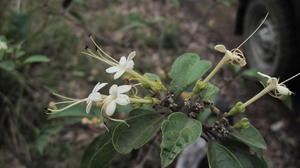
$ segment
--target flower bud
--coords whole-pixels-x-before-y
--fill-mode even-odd
[[[200,80],[198,80],[195,85],[193,89],[193,94],[201,93],[200,92],[200,91],[207,87],[207,83]]]
[[[246,117],[243,118],[232,127],[232,128],[239,129],[248,128],[250,126],[250,122],[249,122],[248,118],[244,118]]]
[[[244,113],[245,111],[245,107],[243,103],[241,102],[237,102],[235,106],[233,108],[232,107],[228,113],[225,113],[226,116],[232,116]]]

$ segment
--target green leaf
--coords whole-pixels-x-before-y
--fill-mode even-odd
[[[150,114],[157,113],[153,108],[149,107],[140,107],[140,108],[132,110],[129,114],[129,117],[133,118],[132,117],[146,114]]]
[[[239,130],[233,130],[230,134],[235,137],[239,140],[245,143],[251,147],[251,146],[262,149],[266,149],[266,143],[262,136],[256,128],[252,125],[251,125],[247,128],[246,128]]]
[[[133,108],[132,104],[127,104],[129,105],[117,105],[116,110],[116,111],[120,113],[129,114],[133,109]]]
[[[211,100],[215,94],[219,92],[219,88],[211,84],[210,85],[209,83],[205,89],[201,89],[199,94],[202,99],[208,101],[206,100]]]
[[[91,110],[89,114],[87,114],[85,108],[87,107],[84,105],[77,105],[70,108],[60,112],[50,113],[48,117],[48,119],[66,118],[81,118],[86,117],[90,118],[99,116],[99,108],[92,106]]]
[[[150,80],[153,81],[161,81],[160,77],[158,75],[151,73],[145,73],[144,76]]]
[[[15,69],[15,65],[13,61],[2,61],[4,62],[0,62],[0,68],[7,71],[11,71]]]
[[[29,58],[25,59],[24,63],[33,63],[44,62],[48,62],[51,60],[47,57],[42,55],[36,55],[34,56],[30,56]]]
[[[212,113],[212,112],[209,108],[205,108],[207,109],[203,109],[205,110],[201,112],[197,115],[197,120],[198,120],[202,123],[204,123]]]
[[[39,134],[36,139],[34,144],[33,144],[37,149],[40,153],[43,153],[44,150],[47,145],[48,145],[50,136],[57,133],[63,129],[63,126],[48,126],[50,127],[42,128],[39,133]]]
[[[80,168],[97,168],[101,167],[105,168],[110,166],[109,165],[112,159],[118,154],[116,150],[114,148],[112,142],[112,135],[111,131],[102,134],[93,140],[93,141],[87,148],[84,153],[81,161]],[[116,124],[114,124],[109,127],[109,130],[113,130]]]
[[[178,112],[176,112],[169,115],[167,120],[163,121],[161,129],[162,129],[162,135],[161,152],[160,157],[161,155],[161,163],[162,167],[167,167],[175,158],[186,146],[195,142],[200,136],[202,132],[202,127],[201,122],[198,121],[193,119],[188,118],[184,113]]]
[[[242,143],[234,140],[227,139],[221,142],[228,150],[234,154],[244,168],[267,168],[267,164],[263,158],[260,158],[255,155],[251,154],[249,151],[249,147]]]
[[[170,86],[171,91],[172,91],[177,95],[179,95],[185,89],[190,85],[195,82],[200,78],[208,71],[211,66],[211,63],[207,61],[201,61],[199,56],[197,54],[191,53],[186,53],[176,59],[172,66],[172,69],[169,75],[172,79]]]
[[[113,133],[113,137],[112,141],[115,148],[119,153],[121,153],[125,154],[131,152],[132,150],[140,148],[154,137],[159,129],[164,116],[156,113],[148,113],[150,114],[145,114],[133,116],[133,117],[125,121],[129,124],[129,128],[126,124],[121,123],[116,127]]]
[[[210,168],[243,168],[243,167],[236,156],[224,146],[220,144],[215,141],[212,141],[208,143],[208,154],[207,154],[209,165]]]

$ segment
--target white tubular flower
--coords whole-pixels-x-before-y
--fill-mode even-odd
[[[237,48],[230,50],[232,51],[227,50],[225,46],[223,45],[217,45],[213,48],[216,50],[222,53],[224,53],[224,55],[223,57],[213,70],[210,73],[203,81],[205,83],[207,83],[222,67],[227,64],[232,64],[237,63],[242,67],[246,65],[246,60],[242,51]]]
[[[126,71],[131,70],[133,69],[134,65],[133,59],[136,54],[136,52],[134,51],[130,53],[127,58],[127,60],[125,56],[123,56],[121,57],[119,63],[116,65],[106,69],[106,72],[109,73],[115,73],[114,78],[115,79],[117,79],[121,77]]]
[[[102,96],[98,91],[102,88],[107,85],[107,83],[103,83],[101,84],[100,82],[96,84],[92,91],[87,98],[80,99],[76,99],[68,97],[55,93],[53,93],[54,95],[63,99],[64,99],[64,101],[58,102],[53,102],[53,107],[47,109],[51,112],[60,112],[70,108],[74,106],[83,102],[86,102],[87,104],[86,108],[86,112],[89,113],[91,109],[93,101],[94,102],[99,102],[103,100]],[[55,109],[57,108],[54,106],[60,104],[69,104],[59,109]]]
[[[233,63],[237,63],[242,67],[246,65],[246,60],[242,52],[238,49],[234,49],[230,51],[226,49],[227,48],[223,45],[217,45],[215,46],[215,50],[216,50],[222,53],[225,53],[224,58],[226,59],[226,63],[230,63],[233,64]]]
[[[102,101],[102,96],[98,91],[102,88],[108,84],[106,83],[102,83],[102,85],[99,81],[95,86],[92,91],[89,95],[86,101],[87,103],[86,109],[86,113],[89,113],[91,109],[93,102],[97,102]]]
[[[0,50],[6,50],[8,47],[6,43],[7,42],[1,41],[0,42]]]
[[[279,83],[279,80],[277,78],[271,77],[267,75],[260,72],[258,72],[259,75],[268,79],[267,81],[267,85],[269,85],[273,83],[275,84],[275,86],[273,91],[269,93],[270,95],[276,98],[283,98],[281,97],[291,95],[294,93],[290,91],[283,83]]]
[[[122,94],[128,92],[131,88],[133,86],[129,85],[126,85],[118,86],[114,84],[114,86],[113,84],[109,90],[109,94],[111,94],[105,99],[102,107],[102,111],[104,110],[106,115],[108,116],[112,116],[114,114],[116,107],[117,104],[122,105],[126,105],[130,103],[130,100],[128,96],[124,94]]]

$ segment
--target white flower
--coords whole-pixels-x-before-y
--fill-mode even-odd
[[[131,88],[133,86],[129,85],[121,85],[123,86],[112,85],[110,89],[109,88],[109,93],[110,95],[105,99],[103,104],[102,109],[104,109],[107,116],[111,116],[114,114],[116,107],[117,104],[122,105],[126,105],[130,103],[130,100],[128,96],[124,94],[122,94],[128,92]]]
[[[127,60],[125,56],[123,56],[121,57],[119,62],[118,65],[114,66],[111,67],[106,69],[106,72],[109,73],[115,73],[114,78],[115,79],[117,79],[123,75],[126,71],[131,70],[133,69],[134,65],[133,59],[136,54],[136,52],[134,51],[129,54]]]
[[[260,72],[258,72],[259,75],[268,79],[267,81],[267,85],[274,84],[275,88],[272,94],[271,92],[270,95],[276,98],[281,98],[282,96],[286,96],[291,95],[294,93],[290,91],[283,83],[279,83],[279,80],[277,78],[271,77],[267,75]]]
[[[106,83],[102,83],[102,84],[99,82],[98,82],[93,89],[92,92],[91,92],[86,100],[87,104],[86,109],[86,113],[89,113],[91,109],[93,101],[94,102],[98,102],[102,100],[102,96],[98,91],[102,88],[108,84]]]
[[[8,48],[6,42],[0,41],[0,50],[6,50]]]
[[[240,64],[241,68],[242,67],[246,65],[246,60],[242,52],[238,49],[234,49],[230,51],[226,49],[227,48],[223,45],[216,45],[215,47],[215,51],[216,50],[220,52],[225,53],[224,59],[225,58],[226,58],[226,62],[229,63],[236,63]]]

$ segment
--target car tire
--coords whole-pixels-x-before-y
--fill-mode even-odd
[[[294,20],[291,6],[287,1],[277,0],[249,0],[245,11],[243,29],[243,37],[246,38],[254,31],[261,22],[267,13],[269,11],[269,15],[266,21],[263,25],[252,37],[245,45],[246,50],[246,58],[247,58],[249,67],[257,69],[269,75],[274,75],[283,77],[287,72],[291,72],[293,58],[295,58],[295,50],[297,46],[296,41],[296,33]]]

